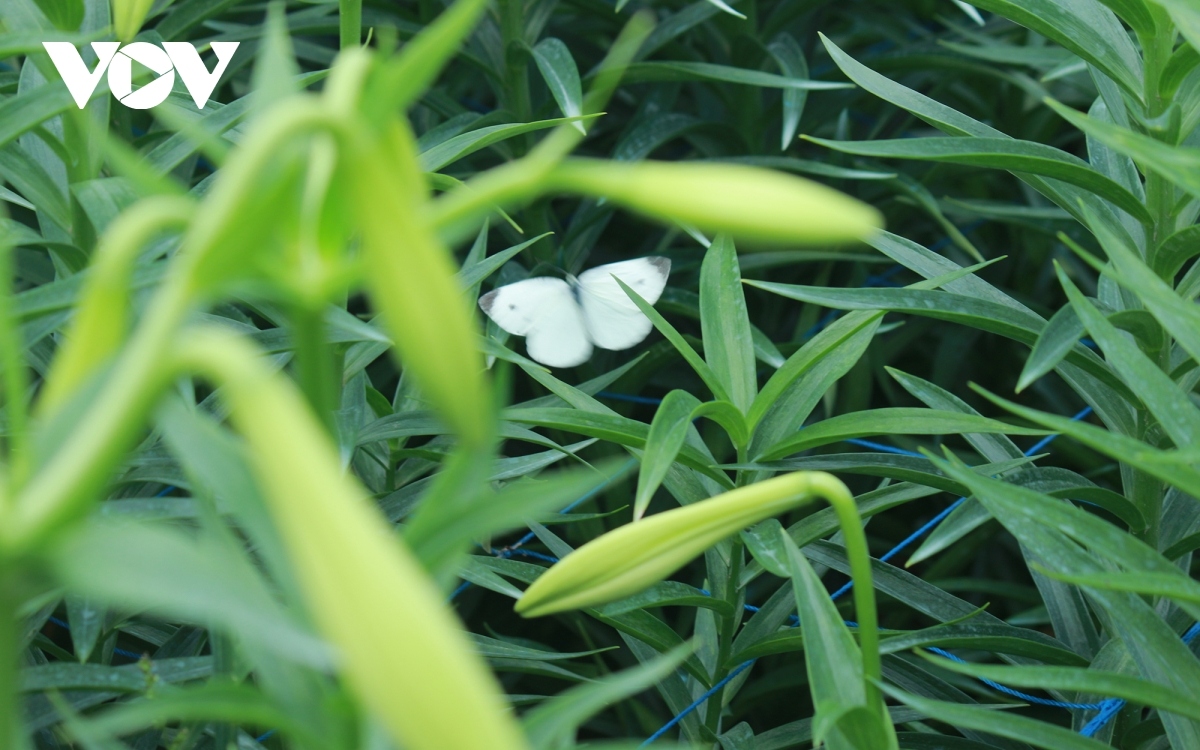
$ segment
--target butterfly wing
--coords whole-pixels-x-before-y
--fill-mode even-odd
[[[614,279],[618,278],[651,304],[656,302],[664,291],[670,268],[670,259],[663,257],[647,257],[598,266],[581,274],[578,279],[579,299],[587,332],[593,344],[604,349],[619,350],[627,349],[641,342],[650,332],[652,324]]]
[[[547,277],[538,277],[503,286],[481,297],[478,303],[483,311],[504,330],[512,334],[526,337],[526,351],[532,359],[552,367],[569,367],[581,364],[591,356],[592,348],[584,323],[583,314],[568,284],[564,280]]]

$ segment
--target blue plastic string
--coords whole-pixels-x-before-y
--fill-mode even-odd
[[[1109,702],[1090,704],[1071,703],[1033,696],[989,680],[982,680],[983,683],[1001,692],[1031,703],[1069,709],[1090,710],[1100,709]],[[911,534],[878,559],[886,562],[939,524],[956,508],[964,502],[966,498],[959,498],[916,531]],[[737,670],[699,699],[674,717],[642,744],[644,748],[674,726],[738,672],[752,664],[753,660],[740,666]],[[855,440],[847,440],[852,443],[887,452],[924,457],[918,454],[882,444]],[[1055,434],[1043,438],[1024,452],[1025,457],[1034,455],[1051,443],[1059,435]],[[851,589],[854,584],[851,580],[832,594],[831,599],[837,599]],[[963,662],[961,658],[941,649],[931,648],[929,650],[956,661]],[[1091,414],[1091,407],[1087,407],[1072,416],[1072,420],[1080,420]],[[759,608],[745,604],[745,611],[758,612]],[[792,615],[790,619],[794,627],[799,624],[798,616]],[[854,623],[846,621],[847,626],[856,627]],[[1200,624],[1192,629],[1200,633]]]
[[[738,666],[706,692],[699,697],[643,742],[639,747],[646,747],[658,739],[720,690],[739,674],[753,665],[756,660],[749,660]]]
[[[980,678],[981,682],[998,691],[1030,703],[1060,708],[1084,710],[1093,710],[1102,709],[1107,701],[1099,703],[1073,703],[1037,697],[1014,689],[984,678]],[[959,663],[967,664],[967,661],[945,650],[935,647],[928,647],[927,650]]]
[[[859,439],[848,439],[843,442],[872,449],[880,452],[919,458],[925,458],[922,454],[904,449],[876,442]]]
[[[878,559],[883,562],[888,562],[897,554],[937,526],[951,513],[966,501],[966,497],[961,497],[942,511]],[[1037,454],[1057,438],[1059,434],[1053,434],[1045,437],[1025,451],[1023,455],[1027,457]],[[835,600],[853,588],[852,579],[832,594],[831,598]],[[1089,405],[1072,416],[1072,420],[1077,421],[1085,418],[1093,411]],[[922,458],[921,454],[912,454]]]
[[[1080,734],[1088,737],[1092,737],[1111,721],[1127,703],[1124,699],[1111,698],[1101,703],[1099,712],[1081,729]],[[1200,623],[1194,623],[1182,637],[1182,641],[1189,645],[1200,633]]]
[[[506,559],[518,555],[539,559],[553,563],[559,559],[544,554],[522,549],[524,545],[536,538],[536,533],[529,532],[511,545],[491,551],[494,556]],[[610,480],[606,480],[558,512],[562,514],[566,514],[593,497],[608,486]],[[448,596],[448,601],[452,601],[473,585],[469,582],[464,581]],[[630,464],[636,459],[630,459]]]
[[[654,406],[661,404],[662,399],[650,397],[606,391],[601,391],[596,394],[597,397],[607,399]]]

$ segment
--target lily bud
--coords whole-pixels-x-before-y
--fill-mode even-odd
[[[853,506],[851,496],[843,483],[832,475],[821,472],[794,472],[724,493],[709,499],[654,515],[604,534],[573,552],[542,574],[526,591],[514,609],[526,618],[574,609],[596,606],[632,595],[666,578],[716,543],[759,521],[824,497],[839,504],[844,500]]]
[[[567,159],[547,176],[554,189],[602,197],[658,220],[677,222],[713,233],[725,232],[744,239],[791,244],[840,244],[864,239],[882,225],[881,215],[872,207],[821,184],[783,173],[744,165],[703,162],[655,162],[620,163],[587,159]]]

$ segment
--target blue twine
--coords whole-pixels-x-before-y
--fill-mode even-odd
[[[1071,703],[1033,696],[989,680],[981,680],[984,684],[1006,694],[1035,704],[1071,709],[1089,710],[1101,708],[1109,702],[1090,704]],[[878,559],[882,562],[886,562],[936,526],[965,501],[965,497],[957,500]],[[703,696],[674,717],[643,743],[643,747],[656,740],[680,721],[739,672],[752,664],[752,660],[743,664]],[[846,442],[892,453],[925,457],[919,454],[877,443],[854,439]],[[1053,434],[1040,440],[1023,453],[1027,457],[1035,454],[1051,443],[1059,435]],[[852,579],[831,595],[834,600],[843,595],[853,587]],[[929,647],[929,650],[956,661],[966,663],[961,658],[941,649]],[[1073,415],[1072,420],[1081,420],[1093,412],[1090,406]],[[1193,638],[1200,633],[1200,622],[1188,633]],[[744,605],[744,610],[755,613],[760,609],[752,605]],[[789,619],[794,627],[799,625],[799,618],[792,614]],[[844,621],[847,626],[856,627],[851,621]]]
[[[1092,737],[1111,721],[1127,703],[1124,699],[1116,698],[1111,698],[1101,702],[1099,712],[1080,730],[1080,734],[1087,737]],[[1200,633],[1200,622],[1193,624],[1182,637],[1182,641],[1189,645]]]
[[[1081,735],[1087,737],[1092,737],[1099,731],[1125,706],[1126,702],[1124,699],[1114,698],[1105,700],[1101,703],[1099,712],[1079,731]]]
[[[554,563],[559,559],[520,548],[535,538],[536,534],[531,531],[509,546],[492,551],[494,556],[506,559],[517,554]],[[589,500],[602,490],[609,485],[610,481],[606,480],[558,512],[562,514],[568,513],[580,505]],[[449,596],[447,601],[451,602],[458,596],[473,585],[469,582],[464,580]]]
[[[1042,698],[1025,693],[981,677],[980,681],[998,691],[1030,703],[1061,708],[1085,710],[1093,710],[1102,709],[1107,701],[1099,703],[1072,703]],[[935,647],[928,647],[927,650],[959,663],[967,664],[967,661],[945,650]]]
[[[745,661],[733,670],[724,678],[703,694],[643,742],[639,747],[646,747],[654,742],[707,700],[738,675],[754,664],[756,660]]]
[[[597,397],[611,400],[615,400],[647,405],[660,405],[663,399],[605,391],[601,391],[596,394]]]
[[[954,502],[878,559],[883,562],[887,562],[893,557],[939,524],[951,513],[966,501],[966,497],[960,497]],[[1043,449],[1057,438],[1059,434],[1053,434],[1045,437],[1026,450],[1023,455],[1027,457],[1034,455]],[[835,600],[843,595],[853,587],[852,579],[845,584],[830,596]],[[1089,405],[1071,417],[1074,422],[1086,417],[1093,411]]]
[[[848,439],[843,442],[872,449],[881,452],[919,458],[926,458],[923,454],[892,446],[880,443],[859,439]]]
[[[504,557],[509,557],[514,555],[527,557],[551,563],[557,563],[559,558],[533,551],[524,549],[511,549],[504,552]]]

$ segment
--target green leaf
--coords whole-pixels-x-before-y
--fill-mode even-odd
[[[818,745],[825,741],[832,750],[855,748],[863,750],[873,746],[855,742],[857,733],[841,720],[851,716],[856,724],[864,725],[869,736],[884,739],[885,745],[872,745],[879,748],[895,746],[894,731],[882,715],[873,711],[868,703],[861,653],[858,646],[810,563],[783,529],[777,529],[778,537],[787,553],[786,563],[791,579],[802,629],[810,691],[814,707],[814,743]]]
[[[821,34],[821,39],[834,61],[845,74],[861,87],[877,96],[902,108],[942,131],[954,136],[976,136],[992,138],[1006,138],[1006,134],[926,96],[890,80],[854,60]],[[1044,195],[1073,216],[1079,218],[1079,201],[1083,200],[1106,206],[1090,193],[1054,179],[1046,179],[1025,173],[1015,173],[1019,178]]]
[[[1165,8],[1169,12],[1171,19],[1178,28],[1180,32],[1193,48],[1200,50],[1200,9],[1190,0],[1152,0],[1156,4]]]
[[[733,606],[727,601],[712,596],[697,588],[674,581],[661,581],[638,593],[602,606],[595,610],[606,616],[611,617],[641,609],[653,609],[666,606],[698,607],[711,610],[723,616],[731,616],[734,612]]]
[[[306,744],[321,741],[315,738],[302,719],[283,710],[258,689],[246,684],[233,684],[223,681],[159,692],[152,698],[121,704],[87,720],[84,725],[90,731],[114,737],[131,734],[140,729],[153,726],[161,726],[169,722],[198,722],[215,721],[252,726],[271,727]]]
[[[534,60],[553,97],[566,117],[578,117],[582,115],[582,86],[576,65],[567,46],[560,39],[548,37],[539,42],[531,51]],[[582,123],[578,121],[572,124],[582,133],[586,133]]]
[[[75,654],[81,663],[86,663],[91,655],[104,626],[106,611],[99,603],[88,597],[77,594],[69,594],[65,597],[71,638]]]
[[[1200,225],[1193,225],[1182,229],[1162,240],[1152,254],[1152,266],[1162,279],[1173,281],[1186,262],[1200,253]]]
[[[412,36],[398,54],[380,64],[373,84],[366,93],[365,107],[371,117],[381,122],[392,116],[394,112],[405,110],[432,86],[438,76],[462,47],[464,39],[471,33],[487,6],[483,0],[460,0],[451,4],[431,22],[412,26]],[[396,19],[398,25],[403,23]]]
[[[143,155],[144,162],[156,171],[165,174],[176,168],[197,151],[199,143],[187,133],[180,131],[164,139]],[[237,125],[255,108],[256,94],[251,93],[226,105],[211,111],[206,108],[201,117],[193,121],[194,127],[215,137],[220,135]],[[289,88],[304,89],[326,77],[329,71],[316,71],[299,75]]]
[[[584,412],[574,409],[549,407],[545,408],[508,408],[503,413],[503,419],[522,424],[530,424],[564,430],[602,439],[622,445],[640,449],[644,448],[649,434],[649,427],[643,423],[617,415]],[[694,447],[685,444],[678,453],[680,461],[726,486],[733,486],[728,478]]]
[[[635,123],[623,134],[612,154],[613,160],[626,161],[636,161],[647,158],[657,148],[685,134],[702,126],[704,122],[692,116],[676,113],[666,113],[650,117]]]
[[[10,143],[0,148],[0,176],[20,193],[27,200],[37,207],[39,215],[49,220],[59,228],[69,233],[72,224],[68,198],[39,162],[33,159],[19,144]],[[11,99],[24,99],[23,95]]]
[[[1175,690],[1157,683],[1120,673],[1070,667],[1016,666],[1001,666],[959,662],[932,655],[920,654],[940,668],[982,679],[988,679],[1007,685],[1066,691],[1125,699],[1133,704],[1147,706],[1200,720],[1200,702],[1180,694]]]
[[[1188,466],[1186,462],[1173,460],[1172,452],[1161,451],[1136,439],[1086,423],[1024,407],[996,396],[975,386],[977,392],[1003,408],[1030,421],[1044,426],[1054,432],[1069,436],[1094,449],[1117,460],[1137,467],[1193,495],[1200,491],[1200,472]]]
[[[1047,323],[1033,347],[1020,375],[1015,389],[1018,393],[1055,368],[1075,347],[1084,333],[1084,327],[1069,303],[1058,309]]]
[[[727,235],[718,235],[705,254],[700,277],[700,300],[701,322],[706,362],[723,385],[729,401],[744,413],[749,409],[758,392],[754,351],[748,314],[742,288],[740,269],[733,241]]]
[[[1044,329],[1045,323],[1039,316],[1025,309],[999,303],[979,296],[915,288],[893,289],[837,289],[752,281],[746,283],[789,298],[833,308],[847,310],[888,310],[955,322],[1004,336],[1033,346]],[[1093,352],[1079,343],[1067,356],[1066,360],[1132,400],[1132,395],[1125,383]]]
[[[986,10],[990,10],[1052,39],[1102,71],[1136,100],[1142,96],[1142,67],[1140,55],[1115,15],[1095,0],[979,0],[975,5]],[[1143,14],[1131,20],[1139,21],[1145,19]]]
[[[938,625],[907,633],[902,633],[885,637],[881,644],[881,653],[898,653],[912,649],[929,647],[960,648],[1005,654],[1033,659],[1051,664],[1073,667],[1087,667],[1088,661],[1056,640],[1035,631],[1016,627],[1000,622],[978,622],[973,619]]]
[[[267,16],[263,31],[263,37],[257,51],[251,82],[252,91],[256,94],[253,100],[253,107],[256,114],[264,113],[272,106],[299,91],[296,78],[300,72],[291,41],[284,4],[273,3],[268,6]]]
[[[641,62],[629,65],[624,78],[629,83],[657,81],[676,81],[703,80],[724,82],[759,87],[812,91],[850,88],[846,83],[815,81],[802,78],[780,76],[759,71],[709,63],[673,61]]]
[[[1177,385],[1139,350],[1137,346],[1121,334],[1082,294],[1056,262],[1056,271],[1076,313],[1111,365],[1156,418],[1173,441],[1181,448],[1200,443],[1200,411]]]
[[[717,400],[730,401],[723,382],[712,369],[696,352],[669,322],[636,292],[629,287],[620,279],[613,276],[615,280],[638,307],[652,322],[657,330],[669,341],[707,386]]]
[[[777,170],[835,178],[862,180],[887,180],[896,177],[895,172],[847,168],[827,163],[788,156],[750,156],[726,156],[722,161],[744,164]],[[747,256],[743,255],[743,269],[747,268],[744,263]],[[845,253],[839,253],[843,258]],[[773,253],[777,257],[780,253]]]
[[[1200,197],[1200,149],[1169,145],[1110,123],[1106,123],[1078,112],[1056,101],[1047,99],[1046,103],[1068,121],[1090,136],[1114,150],[1131,158],[1140,165],[1161,175],[1195,197]]]
[[[96,664],[75,664],[67,662],[50,663],[24,668],[20,674],[19,689],[24,692],[56,690],[111,690],[133,693],[148,692],[156,681],[168,683],[191,681],[210,677],[213,672],[213,656],[208,656],[155,659],[149,663],[149,669],[142,663],[127,664],[119,666]]]
[[[941,491],[962,494],[967,490],[965,486],[940,472],[926,458],[902,455],[866,452],[843,454],[824,454],[749,464],[737,464],[721,465],[726,469],[769,469],[775,471],[811,470],[884,477],[898,481],[915,483]],[[1003,473],[1032,462],[1033,458],[1021,458],[975,466],[973,470],[990,475]]]
[[[526,521],[544,513],[560,509],[599,486],[605,486],[618,480],[625,472],[626,462],[610,461],[591,468],[575,469],[556,473],[545,478],[512,482],[493,495],[475,502],[464,512],[442,519],[431,529],[422,528],[423,533],[418,537],[415,524],[409,523],[405,537],[416,555],[431,567],[450,559],[456,562],[472,540],[483,539],[523,526]]]
[[[807,79],[810,75],[802,49],[797,41],[788,32],[782,32],[766,48],[785,76],[796,79]],[[785,152],[794,138],[803,112],[807,97],[807,92],[802,90],[786,89],[782,92],[783,106],[783,114],[781,150]]]
[[[886,685],[881,685],[882,690],[895,699],[931,718],[948,723],[956,727],[964,727],[1027,743],[1048,750],[1104,750],[1110,746],[1079,734],[1069,729],[1018,715],[1010,711],[997,711],[992,709],[924,698]]]
[[[826,36],[818,32],[821,40],[834,62],[851,80],[867,91],[910,112],[924,121],[945,132],[960,136],[1005,137],[1004,133],[913,90],[899,84],[866,67],[847,54]]]
[[[231,555],[228,547],[210,540],[192,541],[179,532],[145,524],[107,522],[89,524],[58,542],[50,561],[58,576],[73,590],[81,591],[113,605],[131,609],[150,609],[197,623],[217,623],[243,640],[291,659],[319,665],[328,664],[331,654],[326,646],[295,623],[273,599],[261,577],[241,555]]]
[[[436,145],[421,153],[419,158],[420,168],[426,172],[436,172],[471,154],[508,139],[524,134],[554,127],[566,123],[578,123],[592,119],[598,115],[571,116],[528,123],[519,123],[498,125],[487,127],[461,134]]]
[[[50,119],[70,110],[76,106],[70,93],[65,86],[45,85],[28,91],[24,91],[18,96],[10,96],[0,103],[0,146],[6,146],[14,140]],[[98,90],[108,88],[104,83],[97,87]]]
[[[741,532],[741,538],[754,559],[765,569],[774,575],[785,578],[791,576],[788,548],[782,543],[781,536],[786,533],[778,519],[769,518]]]
[[[692,413],[693,419],[703,417],[718,423],[726,432],[735,447],[740,448],[745,447],[749,440],[749,434],[742,411],[727,401],[712,401],[700,404]]]
[[[988,508],[1001,507],[1006,511],[1007,517],[1021,517],[1053,528],[1083,544],[1100,556],[1126,567],[1132,567],[1176,576],[1187,582],[1185,574],[1145,543],[1095,515],[1056,500],[1036,491],[971,472],[961,462],[932,459],[935,464],[970,488]]]
[[[756,736],[753,743],[748,750],[790,750],[796,747],[809,745],[813,737],[813,723],[811,719],[802,719],[776,727]],[[926,718],[924,714],[904,706],[891,706],[886,708],[892,724],[902,724]],[[955,739],[944,735],[932,735],[940,739]],[[947,746],[944,750],[959,750],[958,746]],[[965,750],[975,750],[973,747]]]
[[[907,391],[930,408],[951,411],[980,416],[978,412],[956,396],[928,381],[901,371],[895,368],[885,366],[885,371]],[[964,439],[988,461],[997,462],[1023,458],[1024,454],[1011,440],[1002,435],[968,433],[963,435]]]
[[[460,284],[465,288],[470,288],[487,278],[519,253],[552,233],[547,232],[487,257],[469,266],[464,266],[457,274]]]
[[[691,426],[692,412],[701,403],[693,395],[681,390],[673,390],[667,394],[655,412],[645,444],[634,502],[634,520],[640,519],[644,514],[655,492],[661,484],[686,439],[688,430]]]
[[[857,312],[842,317],[825,328],[788,358],[782,366],[770,377],[757,396],[747,414],[747,422],[750,430],[755,433],[756,444],[765,436],[760,433],[785,433],[798,427],[808,415],[786,403],[796,384],[827,361],[832,362],[840,360],[840,366],[834,366],[833,377],[840,377],[853,366],[875,333],[883,316],[879,313]],[[782,419],[784,424],[772,429],[762,424],[776,406],[783,410]],[[747,283],[756,287],[760,283],[752,281]],[[853,339],[859,346],[850,345]],[[851,353],[858,350],[857,355]]]
[[[639,693],[673,672],[691,653],[692,645],[685,645],[672,650],[655,661],[610,675],[594,683],[579,686],[549,700],[528,713],[523,720],[526,735],[535,749],[550,750],[572,742],[579,727],[590,718],[615,702]]]
[[[923,160],[1002,169],[1053,178],[1085,189],[1126,211],[1148,226],[1154,222],[1144,203],[1123,186],[1098,172],[1081,159],[1058,149],[1039,143],[1008,138],[960,137],[945,138],[937,137],[849,142],[821,139],[805,135],[805,139],[840,152],[873,157]]]
[[[1070,574],[1044,569],[1038,571],[1052,578],[1074,584],[1094,588],[1115,591],[1124,591],[1169,598],[1177,601],[1200,605],[1200,584],[1185,576],[1169,573],[1133,572],[1106,572],[1102,574]]]
[[[765,460],[777,459],[817,446],[848,439],[877,435],[939,435],[971,432],[1019,435],[1044,435],[1047,431],[1012,425],[980,416],[940,410],[903,407],[890,407],[838,415],[806,427],[794,436],[786,439],[766,449],[760,457]]]
[[[580,658],[611,650],[611,648],[604,648],[588,651],[567,653],[547,650],[521,645],[508,641],[472,633],[469,636],[479,654],[487,658],[518,658],[539,661],[554,661]]]
[[[1108,255],[1112,266],[1101,266],[1101,271],[1135,294],[1159,323],[1173,336],[1177,344],[1200,364],[1200,307],[1179,297],[1170,284],[1164,281],[1145,264],[1139,255],[1103,225],[1097,224],[1094,228],[1095,235]],[[1084,212],[1090,216],[1090,210],[1085,207]],[[1155,331],[1160,337],[1162,331]]]

